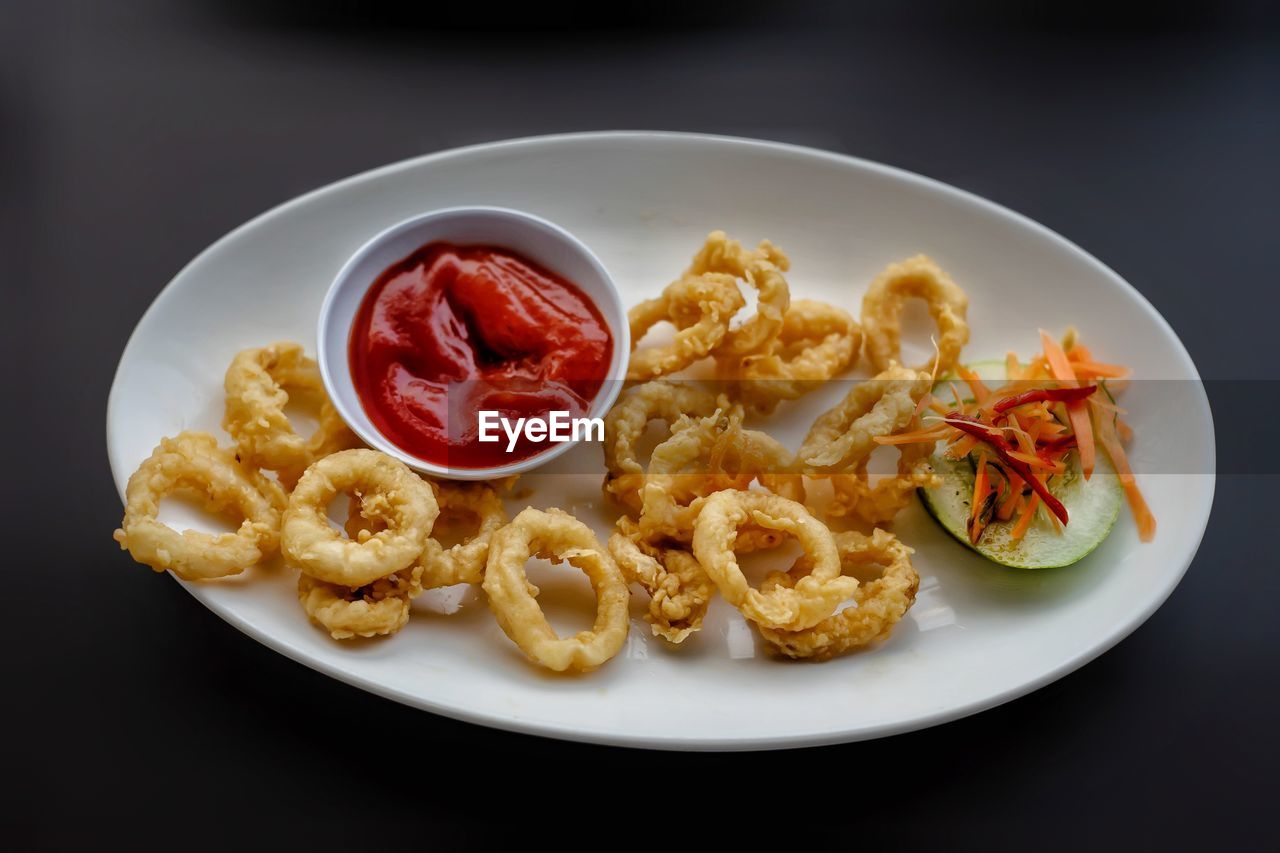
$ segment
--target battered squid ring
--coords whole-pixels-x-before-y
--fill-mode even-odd
[[[173,438],[165,438],[129,479],[126,489],[125,516],[112,537],[137,561],[159,572],[169,570],[184,580],[203,580],[236,575],[275,552],[279,542],[282,511],[286,500],[283,490],[275,483],[238,463],[232,451],[218,447],[215,437],[201,432],[184,432]],[[223,516],[234,514],[244,519],[235,533],[212,534],[192,530],[176,531],[157,519],[161,498],[180,493],[198,497],[207,511]]]
[[[709,416],[717,409],[717,401],[713,395],[690,385],[664,380],[655,380],[628,389],[605,417],[604,457],[607,472],[604,483],[604,493],[632,513],[639,514],[641,507],[641,490],[645,481],[645,471],[637,459],[636,445],[651,421],[659,420],[672,424],[685,414],[697,417]]]
[[[639,517],[639,530],[647,537],[667,535],[679,539],[687,531],[691,534],[693,523],[700,508],[682,501],[689,499],[694,500],[722,489],[746,489],[753,477],[749,472],[736,475],[711,472],[711,458],[729,424],[731,417],[720,409],[708,417],[695,419],[683,415],[672,427],[670,437],[654,448],[641,492],[642,510]]]
[[[627,375],[629,380],[646,380],[678,371],[705,357],[724,340],[729,331],[729,324],[736,312],[746,304],[733,276],[728,275],[706,274],[684,277],[667,286],[660,297],[642,302],[628,311],[632,349]],[[663,321],[670,321],[676,328],[674,340],[666,346],[636,350],[637,345],[652,327]]]
[[[434,588],[462,583],[477,584],[482,581],[493,534],[508,522],[508,518],[502,501],[493,488],[483,483],[462,483],[440,482],[432,485],[442,512],[459,512],[474,516],[477,520],[476,532],[459,543],[445,549],[435,537],[427,539],[419,565],[422,571],[421,582],[423,588]]]
[[[527,507],[508,524],[496,532],[492,539],[483,584],[491,608],[505,634],[534,662],[554,671],[593,669],[612,658],[624,645],[629,625],[627,583],[616,563],[585,524],[557,509],[542,511]],[[536,599],[539,590],[528,581],[524,565],[534,555],[546,557],[557,563],[564,560],[586,573],[597,598],[597,613],[592,629],[561,639],[549,625]]]
[[[461,543],[445,550],[434,538],[428,538],[422,559],[412,567],[374,581],[364,587],[353,589],[300,574],[298,586],[299,599],[307,615],[337,639],[394,634],[407,623],[412,601],[423,589],[463,582],[479,583],[482,576],[491,533],[506,522],[505,512],[495,490],[484,484],[432,483],[441,511],[458,510],[475,514],[479,519],[478,532]],[[387,525],[378,518],[366,518],[361,511],[361,499],[352,495],[344,528],[352,541],[363,543]]]
[[[645,617],[654,635],[659,636],[674,644],[680,644],[690,635],[700,629],[716,588],[694,556],[683,548],[652,545],[644,540],[634,521],[623,515],[609,541],[607,547],[626,579],[643,587],[650,597],[648,612]]]
[[[797,399],[856,364],[862,344],[862,332],[858,323],[843,309],[814,300],[794,300],[789,305],[777,337],[764,352],[740,358],[717,358],[717,376],[736,389],[736,395],[746,406],[761,414],[770,414],[781,401]]]
[[[870,536],[854,532],[835,533],[842,567],[847,570],[874,563],[885,567],[879,578],[859,586],[852,596],[855,606],[846,608],[810,628],[799,631],[784,631],[759,625],[761,636],[786,657],[824,660],[887,637],[914,602],[920,581],[910,561],[912,550],[891,534],[876,528]],[[773,573],[764,580],[761,589],[771,592],[793,588],[807,576],[808,564],[803,558],[786,573]]]
[[[834,516],[854,516],[872,525],[889,524],[900,511],[914,501],[916,489],[937,487],[942,482],[928,461],[932,448],[925,444],[898,445],[900,453],[896,476],[884,476],[872,486],[868,477],[866,460],[859,464],[852,473],[830,475],[834,494],[828,513]]]
[[[832,533],[801,504],[782,497],[754,492],[721,491],[707,498],[697,519],[693,541],[693,551],[701,566],[715,583],[723,596],[750,620],[766,627],[794,631],[811,627],[831,615],[840,603],[852,595],[859,583],[855,578],[842,576],[839,556]],[[789,533],[799,541],[812,562],[812,570],[789,587],[779,586],[766,591],[751,588],[740,568],[734,551],[739,528],[750,522],[764,527]]]
[[[242,461],[251,466],[277,472],[283,484],[292,485],[306,468],[316,460],[339,450],[357,446],[359,442],[337,413],[325,392],[316,361],[306,357],[300,343],[278,342],[265,347],[243,350],[235,356],[224,377],[225,407],[223,427],[236,442]],[[319,426],[308,439],[295,432],[284,411],[291,397],[317,410]]]
[[[421,574],[421,566],[416,566],[376,580],[366,586],[354,589],[315,579],[304,573],[298,576],[298,597],[304,611],[312,621],[327,630],[335,640],[395,634],[406,624],[410,615],[411,601],[422,589],[418,579]]]
[[[349,588],[361,587],[409,567],[419,559],[440,509],[430,486],[402,463],[382,453],[365,449],[353,449],[331,454],[309,467],[294,489],[283,517],[281,547],[286,561],[314,578]],[[332,528],[327,517],[328,505],[339,492],[355,493],[361,497],[361,515],[385,526],[360,541],[345,538]]]
[[[717,230],[708,235],[703,246],[694,257],[685,275],[690,276],[721,274],[744,280],[757,291],[757,313],[736,329],[731,329],[717,348],[717,354],[725,356],[741,356],[759,351],[769,344],[778,334],[790,301],[789,286],[783,274],[789,267],[789,258],[768,240],[762,241],[755,250],[744,250],[739,241],[729,239],[724,231]]]
[[[841,402],[815,420],[797,455],[800,464],[807,473],[839,473],[850,467],[864,462],[875,448],[874,437],[889,435],[903,428],[913,419],[918,401],[931,387],[930,375],[894,365],[871,379],[854,387]]]
[[[967,295],[938,265],[923,254],[887,266],[872,283],[864,296],[862,306],[862,323],[866,337],[867,355],[874,369],[880,372],[901,361],[901,328],[900,317],[906,298],[920,298],[927,302],[929,312],[938,328],[937,355],[918,369],[938,375],[954,368],[969,337],[969,328],[966,320],[968,303]]]
[[[347,519],[343,525],[349,539],[356,542],[365,543],[374,533],[387,528],[386,523],[377,517],[367,518],[362,513],[362,499],[357,495],[353,494],[349,496]]]
[[[718,411],[710,417],[695,420],[684,416],[673,426],[671,438],[654,448],[645,484],[641,491],[642,501],[639,529],[646,538],[663,535],[687,542],[706,495],[726,489],[744,490],[755,480],[776,493],[800,502],[804,499],[803,477],[793,471],[793,456],[783,445],[766,433],[741,429],[741,413]],[[777,531],[753,526],[738,533],[739,550],[775,547],[782,538]],[[725,467],[726,458],[736,457],[738,465],[732,470]]]

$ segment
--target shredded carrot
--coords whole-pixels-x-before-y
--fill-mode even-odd
[[[1078,378],[1124,378],[1130,375],[1130,370],[1124,366],[1086,361],[1072,361],[1071,365]]]
[[[975,372],[969,370],[962,365],[957,365],[956,370],[957,374],[966,382],[972,392],[977,403],[981,405],[991,396],[990,390]]]
[[[1066,469],[1064,464],[1060,462],[1048,460],[1036,454],[1030,454],[1019,451],[1012,451],[1009,455],[1026,463],[1034,468],[1037,468],[1055,473],[1065,473]]]
[[[1006,378],[1011,381],[1015,381],[1021,378],[1022,371],[1018,361],[1017,354],[1010,350],[1006,355]]]
[[[976,543],[974,532],[982,507],[986,500],[988,489],[987,454],[985,449],[979,451],[975,481],[971,502],[970,531],[970,539]],[[978,530],[979,536],[982,531]]]
[[[978,445],[978,440],[975,436],[964,435],[945,452],[949,458],[958,459],[965,457]]]
[[[1010,426],[1005,429],[1011,433],[1017,441],[1022,452],[1031,456],[1036,456],[1036,450],[1034,441],[1028,433],[1019,427]]]
[[[1087,347],[1077,344],[1067,350],[1066,354],[1069,360],[1073,362],[1085,362],[1092,361],[1092,353]]]
[[[1040,500],[1038,495],[1033,494],[1026,506],[1023,510],[1019,520],[1011,532],[1011,537],[1016,541],[1021,540],[1027,531],[1039,505]]]
[[[1112,419],[1100,414],[1097,416],[1099,439],[1117,472],[1136,522],[1141,541],[1148,542],[1154,538],[1157,526],[1156,521],[1139,488],[1115,429],[1115,425]]]
[[[1112,416],[1127,414],[1126,410],[1121,408],[1113,402],[1096,395],[1087,400],[1091,406]]]
[[[939,425],[913,431],[884,436],[876,436],[872,440],[881,445],[893,445],[926,442],[924,441],[936,442],[947,438],[952,434],[952,430],[945,423]]]
[[[932,401],[932,392],[925,392],[917,404],[912,416],[911,423],[913,425],[917,423],[924,409],[928,407]]]
[[[996,518],[1001,521],[1007,521],[1011,519],[1017,506],[1017,501],[1020,495],[1011,490],[1009,495],[1003,500],[997,509],[996,514]]]
[[[1091,477],[1095,463],[1095,451],[1089,413],[1084,401],[1077,401],[1066,404],[1070,422],[1076,437],[1082,472],[1086,480]],[[1076,378],[1070,363],[1058,343],[1044,330],[1039,330],[1046,358],[1054,377],[1060,381],[1075,384]]]
[[[1062,435],[1066,430],[1066,428],[1046,413],[1046,419],[1040,424],[1040,435],[1045,438],[1053,438]]]
[[[1023,364],[1013,352],[1005,354],[1005,382],[988,384],[974,370],[958,365],[953,379],[945,381],[955,406],[947,407],[940,395],[926,394],[916,403],[911,420],[896,434],[873,438],[878,445],[940,444],[942,456],[955,460],[970,459],[976,464],[967,532],[976,545],[992,521],[1011,523],[1014,540],[1023,539],[1037,514],[1044,514],[1060,536],[1065,530],[1067,511],[1047,483],[1068,472],[1068,455],[1088,479],[1093,472],[1098,452],[1106,452],[1118,473],[1142,539],[1148,542],[1156,532],[1155,520],[1140,491],[1121,444],[1133,437],[1133,429],[1120,418],[1125,412],[1115,402],[1114,393],[1124,389],[1130,372],[1125,366],[1095,361],[1092,352],[1078,341],[1076,329],[1069,329],[1060,344],[1041,329],[1042,352]]]
[[[1037,380],[1050,378],[1049,370],[1043,357],[1039,357],[1030,365],[1023,378],[1026,380]]]
[[[1000,521],[1009,521],[1015,512],[1022,506],[1023,479],[1015,473],[1010,470],[1007,474],[1010,491],[996,513]]]

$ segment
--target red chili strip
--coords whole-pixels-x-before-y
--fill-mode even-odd
[[[1088,386],[1032,390],[1016,395],[1004,398],[996,402],[993,407],[994,412],[1001,413],[1025,404],[1041,402],[1073,402],[1086,399],[1097,390],[1097,385]]]
[[[1011,455],[1012,446],[1001,434],[991,432],[992,428],[978,420],[964,415],[958,412],[951,412],[944,418],[944,422],[967,434],[971,435],[989,445],[1004,464],[1027,482],[1050,510],[1064,525],[1068,523],[1068,514],[1064,505],[1050,492],[1048,488],[1034,473],[1029,465]]]
[[[1070,448],[1076,446],[1076,438],[1074,434],[1067,434],[1052,438],[1042,439],[1038,440],[1039,449],[1049,451]]]

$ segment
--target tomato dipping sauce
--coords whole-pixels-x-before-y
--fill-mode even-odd
[[[510,453],[505,435],[499,442],[479,442],[478,412],[490,409],[509,419],[546,416],[553,411],[568,411],[574,417],[585,416],[608,373],[613,345],[610,329],[596,305],[573,283],[508,250],[492,246],[461,246],[440,242],[428,244],[383,272],[365,294],[352,324],[349,341],[349,364],[356,392],[374,427],[401,449],[425,461],[454,468],[486,468],[523,460],[550,447],[522,437]]]

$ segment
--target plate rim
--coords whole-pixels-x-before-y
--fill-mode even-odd
[[[464,706],[445,705],[388,687],[358,673],[342,670],[258,629],[233,610],[216,606],[198,591],[198,585],[174,579],[201,604],[241,632],[270,649],[327,676],[383,698],[463,722],[529,735],[603,745],[678,751],[750,751],[811,747],[873,739],[923,729],[971,716],[1034,692],[1097,659],[1144,624],[1164,603],[1185,576],[1202,543],[1211,516],[1216,490],[1216,431],[1212,411],[1200,374],[1184,343],[1166,319],[1136,287],[1078,244],[1030,217],[967,190],[915,172],[860,157],[792,143],[718,134],[646,130],[610,130],[546,134],[476,143],[415,156],[356,173],[308,191],[269,208],[222,235],[176,271],[138,319],[121,352],[112,380],[105,413],[108,463],[122,503],[125,494],[111,452],[122,366],[138,343],[139,330],[167,299],[174,299],[174,284],[190,269],[226,248],[236,237],[328,193],[380,177],[442,161],[492,151],[513,150],[570,142],[693,142],[698,144],[738,146],[798,159],[817,160],[879,174],[957,200],[1025,227],[1075,254],[1136,299],[1138,305],[1174,342],[1183,367],[1195,382],[1197,397],[1208,431],[1208,489],[1202,491],[1203,515],[1200,528],[1178,571],[1145,604],[1089,646],[1021,684],[969,703],[890,722],[860,727],[764,737],[660,738],[614,731],[585,730],[553,721],[474,711]]]

